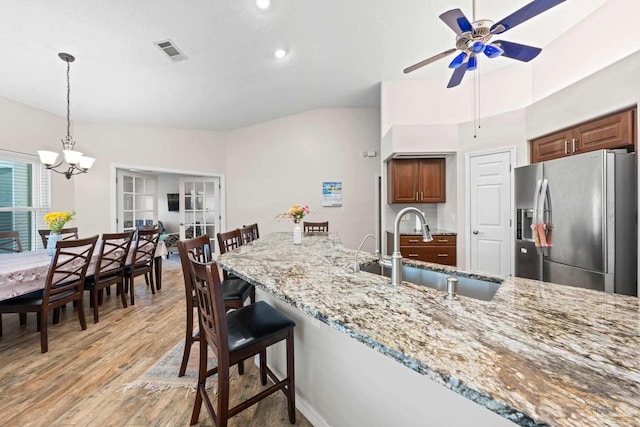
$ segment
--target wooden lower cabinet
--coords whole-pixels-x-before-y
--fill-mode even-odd
[[[456,235],[444,235],[434,234],[432,242],[423,242],[421,236],[400,235],[400,251],[403,257],[422,261],[454,266],[456,266],[457,261],[456,254]],[[387,235],[387,251],[389,255],[393,252],[394,246],[393,234],[388,232]]]

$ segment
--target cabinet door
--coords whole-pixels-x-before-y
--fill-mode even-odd
[[[563,157],[570,154],[571,147],[570,146],[573,134],[571,129],[567,129],[531,141],[531,163],[539,162],[553,159]]]
[[[586,152],[601,149],[608,149],[625,147],[634,144],[633,131],[634,114],[635,110],[629,110],[624,112],[601,118],[576,127],[573,134],[576,153]]]
[[[391,160],[388,164],[388,199],[389,203],[413,203],[418,201],[418,193],[417,178],[419,170],[419,161],[416,159]]]
[[[443,203],[446,201],[445,186],[445,158],[435,158],[433,159],[421,159],[420,164],[418,178],[419,201],[425,203]]]

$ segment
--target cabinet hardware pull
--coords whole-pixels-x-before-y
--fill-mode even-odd
[[[418,194],[420,193],[416,192],[416,201],[419,201],[418,196]]]
[[[576,138],[572,138],[572,152],[575,153],[576,151],[576,142],[579,140]]]
[[[424,199],[423,192],[421,192],[420,195],[420,201],[423,201]]]
[[[440,254],[440,253],[436,256],[441,257],[448,257],[448,254]]]
[[[409,242],[412,243],[419,243],[419,240],[414,240],[410,239]]]
[[[417,257],[420,255],[416,254],[408,254],[409,257]]]
[[[568,154],[568,142],[566,139],[564,142],[564,153],[565,155]]]
[[[441,242],[448,242],[448,239],[439,239],[436,241]]]

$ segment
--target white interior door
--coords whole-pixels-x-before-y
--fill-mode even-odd
[[[117,228],[118,232],[126,231],[151,225],[157,223],[158,212],[157,211],[157,176],[150,174],[143,174],[131,172],[126,170],[117,169]]]
[[[216,234],[220,231],[220,223],[221,219],[220,208],[220,179],[216,177],[186,177],[180,179],[180,238],[182,239],[195,237],[206,234],[210,237],[212,248],[216,248],[215,242],[216,238]]]
[[[511,273],[511,169],[511,151],[505,151],[496,153],[471,156],[469,173],[470,181],[470,198],[469,202],[470,210],[470,266],[471,270],[507,276]]]

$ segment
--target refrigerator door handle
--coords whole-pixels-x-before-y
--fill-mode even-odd
[[[539,196],[542,184],[542,180],[538,180],[536,186],[535,192],[533,198],[533,210],[532,225],[536,225],[538,222],[538,208]]]
[[[538,208],[538,223],[545,223],[545,209],[547,204],[548,184],[548,179],[543,179],[541,189],[538,196],[539,200],[537,204]]]

